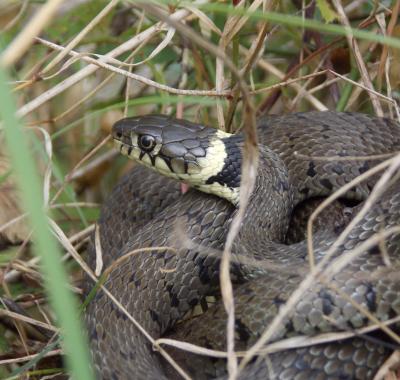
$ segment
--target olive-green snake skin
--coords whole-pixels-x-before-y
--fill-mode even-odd
[[[226,314],[222,303],[218,303],[199,317],[188,319],[184,316],[198,304],[204,304],[206,295],[219,294],[219,258],[236,206],[240,179],[242,135],[230,136],[214,129],[162,116],[150,116],[122,119],[114,125],[113,136],[121,152],[167,175],[183,180],[204,191],[192,189],[182,196],[179,183],[138,165],[120,181],[103,207],[99,225],[104,268],[108,267],[119,257],[137,248],[150,247],[174,247],[175,252],[167,249],[133,254],[114,268],[104,285],[153,338],[167,336],[217,350],[226,351]],[[287,246],[284,242],[290,217],[295,205],[307,199],[328,195],[379,163],[384,159],[347,159],[400,152],[400,125],[392,120],[354,113],[311,112],[266,117],[259,120],[260,159],[255,188],[251,196],[240,232],[231,251],[240,262],[232,265],[235,306],[235,351],[244,351],[254,344],[309,272],[306,241]],[[338,248],[334,259],[344,257],[377,233],[386,234],[380,243],[370,246],[352,259],[328,281],[316,280],[306,291],[291,313],[284,319],[268,343],[295,336],[312,336],[329,332],[351,332],[374,323],[350,301],[355,302],[382,322],[400,316],[400,233],[388,232],[400,224],[400,188],[399,171],[394,171],[383,192]],[[254,358],[239,374],[240,379],[371,379],[396,347],[396,342],[376,328],[371,332],[341,340],[288,349]],[[99,290],[86,309],[86,320],[96,374],[99,379],[164,379],[181,377],[153,347],[149,341],[103,291]],[[175,349],[169,351],[193,379],[227,378],[225,360],[196,355]],[[336,225],[316,232],[313,239],[316,262],[320,262],[344,227]],[[353,215],[360,209],[379,177],[374,175],[347,192],[344,203],[355,205]],[[94,252],[92,247],[89,264],[94,268]],[[254,264],[242,264],[247,257]],[[323,161],[317,157],[333,157]]]

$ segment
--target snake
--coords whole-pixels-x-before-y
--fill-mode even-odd
[[[103,205],[98,223],[103,268],[111,268],[104,285],[126,310],[121,310],[103,290],[98,290],[86,308],[85,319],[96,376],[100,379],[170,379],[182,377],[158,351],[150,340],[167,337],[215,350],[226,351],[226,330],[227,316],[220,296],[220,262],[230,225],[238,210],[243,159],[244,133],[231,134],[215,128],[163,115],[146,115],[121,119],[113,125],[112,134],[117,149],[124,155],[139,163],[119,181]],[[234,326],[235,351],[245,351],[255,344],[310,271],[307,238],[290,244],[286,240],[291,219],[297,207],[307,201],[330,195],[400,150],[400,124],[391,119],[350,112],[313,111],[283,115],[268,115],[257,120],[259,160],[256,179],[237,235],[232,246],[231,276],[234,288],[235,319]],[[385,361],[398,346],[399,341],[376,328],[376,319],[387,323],[395,334],[398,324],[395,319],[400,315],[400,280],[399,275],[400,234],[396,227],[400,222],[400,188],[399,171],[394,169],[380,193],[336,248],[326,267],[359,249],[358,253],[326,280],[316,278],[270,336],[268,344],[295,337],[315,337],[331,333],[350,333],[342,338],[296,346],[292,345],[267,353],[258,352],[238,374],[238,379],[372,379]],[[228,378],[226,359],[199,355],[177,348],[166,349],[190,379]],[[340,201],[350,221],[366,203],[381,175],[366,176],[342,195]],[[320,263],[346,225],[325,222],[313,235],[315,263]],[[87,258],[91,267],[95,265],[94,242]],[[200,316],[189,314],[198,305],[204,305]],[[182,194],[181,182],[191,185],[188,191]],[[368,240],[380,233],[383,237],[367,245]],[[87,281],[87,292],[94,286]],[[132,322],[133,317],[145,332]],[[214,302],[206,302],[214,295]]]

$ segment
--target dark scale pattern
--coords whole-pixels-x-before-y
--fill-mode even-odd
[[[293,211],[285,241],[287,244],[291,244],[299,242],[305,239],[307,235],[307,227],[308,219],[325,198],[317,197],[302,202],[295,207]],[[328,229],[337,233],[342,231],[349,221],[350,217],[354,214],[354,209],[348,207],[340,201],[335,201],[324,209],[315,220],[313,226],[313,231],[315,232]]]
[[[365,164],[357,161],[324,161],[301,159],[294,155],[295,151],[307,156],[347,155],[358,156],[400,151],[400,127],[397,123],[364,115],[312,112],[263,119],[260,123],[260,139],[262,144],[269,144],[272,149],[261,148],[260,171],[240,235],[234,245],[235,258],[249,258],[255,260],[255,265],[237,265],[238,273],[252,280],[236,286],[235,292],[237,349],[245,349],[257,339],[300,283],[308,269],[306,243],[302,241],[289,247],[281,243],[293,206],[305,198],[327,195],[366,170]],[[125,191],[129,175],[112,194],[103,211],[99,228],[107,262],[135,248],[162,245],[176,247],[179,252],[146,252],[132,256],[113,271],[106,285],[141,325],[155,338],[163,334],[182,318],[193,305],[202,301],[206,295],[215,292],[218,281],[218,258],[207,254],[207,247],[221,250],[234,209],[229,203],[213,196],[191,191],[178,199],[176,194],[162,207],[168,184],[158,193],[139,184],[141,191],[153,193],[154,217],[149,224],[136,215],[136,202],[129,204],[132,194]],[[170,379],[177,375],[164,363],[137,329],[101,291],[87,309],[86,318],[98,379]],[[343,341],[287,350],[269,355],[267,362],[261,358],[247,367],[240,378],[253,379],[371,379],[391,351],[358,337]],[[392,262],[388,268],[384,263],[378,247],[363,253],[348,264],[329,281],[382,321],[400,315],[400,281],[398,276],[400,248],[400,237],[397,233],[386,238],[385,248]],[[371,323],[347,300],[322,283],[316,283],[305,294],[271,340],[298,335],[308,335],[359,328]],[[378,232],[398,225],[400,220],[400,183],[397,179],[352,231],[338,251],[338,255],[345,254]],[[225,313],[222,305],[218,303],[200,317],[181,323],[175,336],[210,348],[225,349]],[[178,351],[175,356],[196,379],[226,377],[225,362],[200,356],[193,357]],[[332,229],[314,235],[316,261],[320,260],[338,235]],[[345,196],[363,200],[376,179],[371,180]],[[199,139],[214,132],[190,123],[172,120],[172,126],[181,125],[191,132],[198,127]],[[148,133],[152,131],[155,124],[167,122],[165,117],[147,117]],[[126,218],[139,222],[139,227],[126,226]],[[198,245],[185,248],[185,236]],[[187,132],[177,132],[168,136],[180,139]],[[130,179],[137,182],[140,170],[130,175]],[[144,215],[153,214],[150,207],[144,207]],[[146,195],[138,194],[134,198],[147,201]],[[186,148],[193,149],[194,142],[189,142]],[[324,316],[336,321],[334,326]],[[370,160],[371,167],[378,162]],[[123,128],[130,129],[127,121]]]
[[[378,118],[356,113],[339,113],[329,112],[309,112],[286,115],[272,116],[261,118],[258,123],[260,143],[267,145],[279,154],[287,167],[297,189],[296,200],[312,196],[326,196],[366,171],[366,168],[374,166],[381,161],[356,161],[352,160],[344,161],[329,161],[309,160],[313,156],[319,157],[352,156],[367,156],[394,152],[399,151],[400,141],[399,124],[389,119]],[[362,185],[357,186],[356,190],[348,193],[347,197],[361,200],[365,199],[377,178],[373,177]],[[306,157],[295,156],[296,152]],[[325,135],[326,139],[321,139],[321,135]]]
[[[191,237],[199,222],[203,226],[201,238],[197,243],[221,250],[226,232],[224,226],[228,221],[233,207],[227,202],[223,202],[218,198],[190,192],[181,197],[180,203],[173,203],[158,214],[151,224],[146,225],[127,238],[128,242],[122,250],[122,254],[139,247],[154,245],[161,245],[179,247],[179,255],[170,255],[166,252],[160,253],[143,253],[129,259],[113,271],[106,285],[112,293],[121,295],[120,300],[150,334],[158,336],[198,302],[206,294],[212,291],[213,285],[218,283],[217,261],[208,259],[205,255],[197,257],[195,266],[193,260],[199,251],[180,248],[181,243],[176,241],[175,234],[176,228],[185,228],[180,232]],[[114,372],[120,379],[143,378],[157,378],[160,370],[158,366],[153,364],[156,355],[143,337],[128,320],[116,312],[116,308],[103,293],[99,292],[87,311],[87,320],[90,336],[102,337],[97,342],[96,349],[92,345],[99,378],[109,379]],[[115,233],[113,220],[104,220],[100,227],[103,235]],[[120,367],[120,349],[134,357],[125,367]],[[221,225],[216,227],[208,216],[211,212],[215,215],[221,215]],[[203,284],[199,279],[199,271],[207,272],[210,283]],[[119,206],[119,198],[113,198],[114,193],[108,204],[114,207]],[[107,358],[102,355],[107,346],[112,351]],[[125,279],[130,277],[135,273],[134,281],[126,283]],[[137,342],[133,349],[130,338]],[[123,339],[125,347],[119,347]],[[131,337],[125,342],[124,336]],[[175,269],[167,272],[162,269]],[[145,364],[141,361],[145,355]],[[179,303],[175,302],[178,295]],[[109,326],[106,330],[102,326]]]
[[[283,358],[280,353],[273,354],[269,356],[273,366],[272,372],[261,360],[256,373],[255,378],[271,378],[281,380],[301,380],[318,379],[323,380],[327,379],[334,380],[362,380],[370,378],[374,375],[377,367],[383,363],[381,358],[388,355],[389,351],[361,339],[354,339],[350,342],[346,341],[340,341],[333,344],[325,344],[311,348],[296,349],[287,354]],[[253,378],[254,367],[243,373],[240,379]]]
[[[224,166],[220,172],[216,175],[209,178],[206,182],[206,184],[211,184],[216,182],[222,185],[225,185],[231,188],[237,188],[240,186],[241,176],[241,172],[242,156],[241,151],[243,143],[243,137],[240,135],[229,138],[222,139],[222,140],[226,148],[227,156],[224,162]]]
[[[260,277],[241,286],[235,291],[236,318],[241,324],[241,329],[237,329],[235,348],[242,351],[253,345],[278,312],[279,308],[298,287],[304,276],[297,274],[302,261],[299,251],[304,251],[306,247],[302,244],[278,247],[275,243],[268,248],[269,256],[281,258],[283,252],[292,258],[285,268],[289,273],[279,271],[265,273]],[[373,345],[360,339],[350,339],[339,345],[335,343],[322,345],[321,351],[305,349],[290,350],[269,356],[274,373],[283,373],[276,378],[295,378],[295,376],[315,376],[323,372],[322,378],[328,374],[334,378],[359,379],[372,378],[375,372],[383,362],[389,351],[378,344]],[[321,284],[315,284],[303,297],[297,305],[295,314],[287,320],[281,330],[274,336],[273,340],[300,335],[314,335],[321,333],[359,328],[369,323],[365,316],[361,316],[352,304]],[[369,311],[384,321],[400,314],[400,301],[396,292],[400,290],[400,282],[377,276],[373,279],[369,274],[372,269],[384,268],[381,255],[370,256],[366,253],[353,261],[330,281]],[[202,315],[181,325],[179,331],[169,337],[203,346],[205,342],[215,350],[225,350],[225,336],[226,316],[223,305],[219,304]],[[225,372],[226,362],[210,362],[199,356],[195,357],[182,351],[174,351],[176,357],[188,370],[191,374],[195,374],[198,368],[207,368],[205,378],[218,377]],[[393,201],[400,207],[399,181],[388,190],[381,202],[374,207],[357,227],[345,245],[356,240],[371,219],[376,219],[382,210],[388,210]],[[392,275],[399,269],[400,235],[388,239],[386,243],[393,262]],[[315,251],[318,258],[331,245],[335,237],[329,236],[324,239],[320,236],[316,242]],[[338,351],[350,345],[353,356],[347,359],[348,365],[337,359]],[[283,368],[282,361],[291,358],[297,361],[298,368]],[[266,366],[263,371],[256,369],[260,379],[269,378]],[[325,314],[335,321],[335,327],[325,318]],[[400,211],[396,212],[395,224],[399,224]],[[247,340],[243,339],[243,326],[246,326]],[[358,350],[358,356],[354,352],[354,344],[363,348]],[[306,364],[304,368],[298,367],[304,360]],[[327,361],[329,349],[333,353]],[[365,238],[370,237],[374,231],[370,232]],[[204,330],[198,326],[208,326]],[[343,368],[350,368],[342,373]],[[249,373],[255,370],[253,366]]]
[[[133,170],[121,179],[103,206],[101,216],[98,222],[100,226],[113,229],[113,233],[109,236],[100,231],[102,249],[104,265],[106,267],[120,255],[122,248],[126,243],[130,236],[134,235],[137,229],[149,222],[160,211],[179,198],[181,194],[180,185],[177,181],[161,176],[138,164]],[[95,254],[91,251],[89,255],[89,264],[94,267]],[[116,205],[123,198],[123,206],[116,207]]]

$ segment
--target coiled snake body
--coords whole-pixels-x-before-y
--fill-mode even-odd
[[[218,289],[219,269],[218,251],[222,249],[239,194],[242,138],[180,120],[152,115],[121,120],[113,127],[113,136],[121,152],[168,176],[188,182],[202,191],[192,190],[181,196],[178,183],[139,166],[121,180],[104,206],[99,224],[104,266],[108,266],[119,257],[137,248],[166,246],[176,248],[134,254],[113,269],[105,285],[152,337],[157,338],[169,331],[192,308]],[[347,156],[369,156],[400,151],[400,125],[394,121],[355,113],[311,112],[262,118],[258,124],[260,143],[260,161],[256,183],[241,229],[232,250],[235,255],[254,260],[256,265],[233,265],[232,274],[237,283],[235,291],[235,316],[236,350],[242,351],[254,344],[301,282],[308,270],[306,243],[302,242],[290,246],[283,244],[293,207],[303,200],[330,194],[379,162],[375,160],[345,160]],[[350,331],[373,324],[351,301],[356,302],[382,322],[400,315],[400,279],[398,275],[400,247],[400,233],[387,233],[382,242],[371,246],[353,259],[327,281],[317,281],[306,291],[289,316],[285,318],[269,342],[288,337],[336,331]],[[239,378],[264,379],[371,379],[395,346],[389,339],[376,331],[366,335],[263,355],[247,365]],[[99,379],[157,379],[178,377],[153,350],[148,340],[103,292],[99,291],[88,307],[86,317],[94,364]],[[336,251],[341,258],[375,234],[396,227],[400,222],[400,182],[395,173],[383,193]],[[226,313],[221,305],[216,305],[199,317],[182,323],[172,336],[210,349],[225,350]],[[176,358],[193,378],[226,377],[224,361],[191,355],[176,349]],[[340,232],[337,227],[315,233],[314,248],[317,262],[322,258]],[[370,177],[345,194],[346,198],[362,202],[368,195],[378,178]],[[333,156],[332,160],[317,160],[317,156]]]

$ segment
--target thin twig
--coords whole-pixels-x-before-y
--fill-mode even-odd
[[[339,16],[341,22],[346,29],[347,33],[346,37],[347,37],[349,48],[352,49],[363,80],[365,86],[370,90],[374,90],[373,85],[370,78],[357,42],[354,38],[351,28],[350,23],[346,15],[342,5],[339,0],[332,0],[333,5],[334,5]],[[368,91],[375,112],[377,116],[383,117],[383,111],[378,99],[374,91]]]
[[[46,67],[42,70],[40,74],[41,76],[50,70],[55,66],[79,43],[98,23],[118,4],[119,0],[111,0],[96,16],[96,17],[91,20],[68,44]]]
[[[42,322],[26,316],[9,310],[4,309],[0,309],[0,316],[4,316],[22,321],[48,330],[51,331],[58,333],[59,329],[47,323]]]
[[[257,353],[257,355],[265,355],[280,352],[297,348],[308,347],[321,344],[325,344],[363,335],[381,329],[382,326],[389,326],[400,322],[400,316],[398,316],[389,320],[358,329],[342,332],[335,332],[319,334],[314,336],[301,335],[283,339],[269,344],[261,348]],[[156,340],[157,346],[161,345],[165,345],[169,346],[199,355],[217,358],[227,358],[227,353],[228,352],[210,349],[186,342],[167,338],[161,338]],[[234,353],[238,358],[246,356],[247,352],[245,351],[238,351]]]
[[[114,66],[107,63],[107,56],[105,56],[101,59],[98,60],[71,50],[68,54],[84,61],[128,78],[133,79],[160,90],[179,95],[200,96],[208,96],[225,97],[229,95],[231,91],[225,91],[221,92],[212,90],[187,90],[175,88],[161,84],[145,77],[122,69]],[[56,50],[62,51],[66,48],[37,37],[36,40],[44,45]],[[114,58],[113,62],[122,67],[123,62],[117,61]]]
[[[31,355],[23,356],[24,357],[10,359],[0,360],[0,366],[3,365],[11,364],[16,363],[20,363],[32,360],[39,356],[44,357],[49,357],[53,356],[62,355],[63,354],[63,350],[61,349],[58,349],[50,351],[43,355],[40,353]]]
[[[33,42],[35,37],[38,36],[43,29],[51,20],[63,0],[48,0],[18,35],[8,46],[0,56],[0,66],[8,67],[15,63],[29,48]]]
[[[72,86],[98,70],[99,66],[91,64],[82,69],[56,85],[33,100],[24,105],[17,112],[18,117],[24,117],[35,110],[43,104],[66,90]],[[163,27],[163,23],[161,22],[152,26],[140,33],[136,35],[124,43],[115,48],[105,55],[106,59],[116,57],[135,48],[144,41],[150,38],[159,32]],[[179,20],[188,16],[190,12],[186,10],[179,10],[171,15],[171,18]]]

